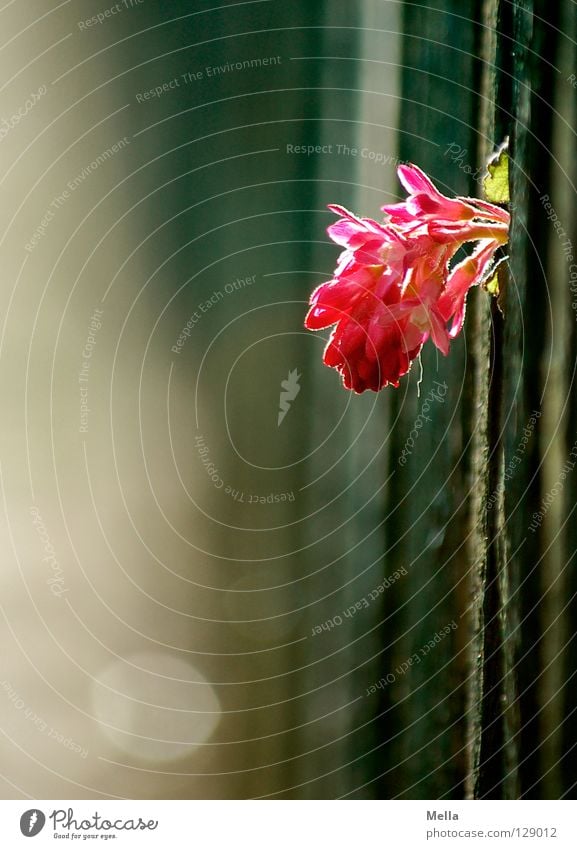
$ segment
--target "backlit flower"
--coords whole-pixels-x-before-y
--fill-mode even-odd
[[[382,224],[370,218],[359,218],[340,206],[329,206],[342,217],[327,229],[330,237],[343,248],[332,280],[321,285],[312,294],[305,327],[316,330],[335,325],[324,353],[324,362],[341,373],[345,387],[360,393],[368,389],[377,391],[388,384],[398,387],[400,377],[407,373],[429,336],[440,352],[447,355],[451,341],[462,329],[468,290],[490,276],[495,251],[508,240],[509,213],[487,202],[469,198],[450,199],[440,193],[425,174],[414,165],[401,165],[398,170],[399,178],[410,194],[404,202],[382,207],[386,217]],[[467,242],[477,243],[471,254],[454,266],[450,264],[458,250]]]

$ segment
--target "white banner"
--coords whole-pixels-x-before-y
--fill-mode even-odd
[[[424,801],[155,801],[41,801],[36,803],[15,801],[0,801],[1,845],[5,847],[55,845],[63,842],[103,846],[103,841],[115,847],[162,847],[168,849],[187,847],[250,849],[308,849],[312,847],[351,849],[358,847],[436,847],[501,846],[574,848],[577,806],[574,802],[542,801],[432,803]]]

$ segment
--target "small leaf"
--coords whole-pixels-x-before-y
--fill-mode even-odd
[[[503,276],[506,269],[506,263],[509,256],[501,256],[493,265],[485,278],[482,282],[482,286],[489,294],[499,297],[503,294],[506,286],[506,277]]]
[[[493,156],[489,161],[487,167],[488,173],[483,180],[483,187],[485,199],[492,203],[504,204],[510,202],[509,185],[509,162],[507,150],[508,142],[506,141]]]
[[[500,258],[489,273],[486,279],[482,284],[483,288],[496,299],[496,305],[502,315],[505,315],[505,304],[507,289],[507,263],[508,257],[505,256]]]
[[[491,295],[498,296],[500,291],[499,288],[498,272],[496,271],[492,276],[485,284],[485,288]]]

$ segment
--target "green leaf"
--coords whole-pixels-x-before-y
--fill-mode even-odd
[[[490,293],[491,295],[498,296],[500,292],[498,274],[497,270],[488,281],[484,284],[486,291]]]
[[[488,173],[483,180],[483,187],[485,199],[492,203],[502,204],[510,202],[509,185],[509,161],[507,151],[507,141],[488,162]]]

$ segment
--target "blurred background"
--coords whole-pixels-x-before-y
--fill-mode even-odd
[[[2,433],[0,792],[3,798],[461,798],[472,793],[486,744],[499,754],[498,778],[487,778],[485,795],[569,795],[576,779],[560,760],[576,741],[565,736],[574,666],[570,525],[576,484],[569,478],[534,535],[526,525],[570,456],[575,342],[568,265],[541,196],[550,194],[570,242],[574,236],[574,6],[562,3],[549,24],[529,4],[445,0],[441,2],[262,0],[239,2],[12,2],[0,8],[1,335]],[[343,389],[337,374],[320,363],[328,333],[303,329],[309,293],[332,274],[339,250],[326,236],[332,202],[378,218],[380,205],[402,199],[395,166],[409,160],[425,168],[445,194],[480,194],[478,167],[506,134],[514,138],[519,250],[511,279],[511,320],[501,342],[483,323],[488,297],[475,292],[466,331],[445,360],[430,346],[398,389],[356,396]],[[486,561],[492,530],[470,521],[482,489],[482,515],[499,517],[497,570],[487,586]],[[526,428],[530,429],[511,495],[523,511],[494,494]],[[496,683],[487,695],[487,669],[475,665],[486,633],[497,635]],[[437,391],[430,415],[405,466],[398,461],[425,400]],[[496,376],[502,406],[482,394],[484,375]],[[514,534],[526,536],[523,576],[512,544]],[[529,269],[539,296],[525,314]],[[533,57],[538,79],[527,64],[518,72],[515,56]],[[496,743],[482,735],[496,721],[503,725]],[[488,718],[486,697],[497,693],[496,713]],[[496,609],[486,607],[493,586],[499,589]],[[500,85],[502,115],[493,109]]]

